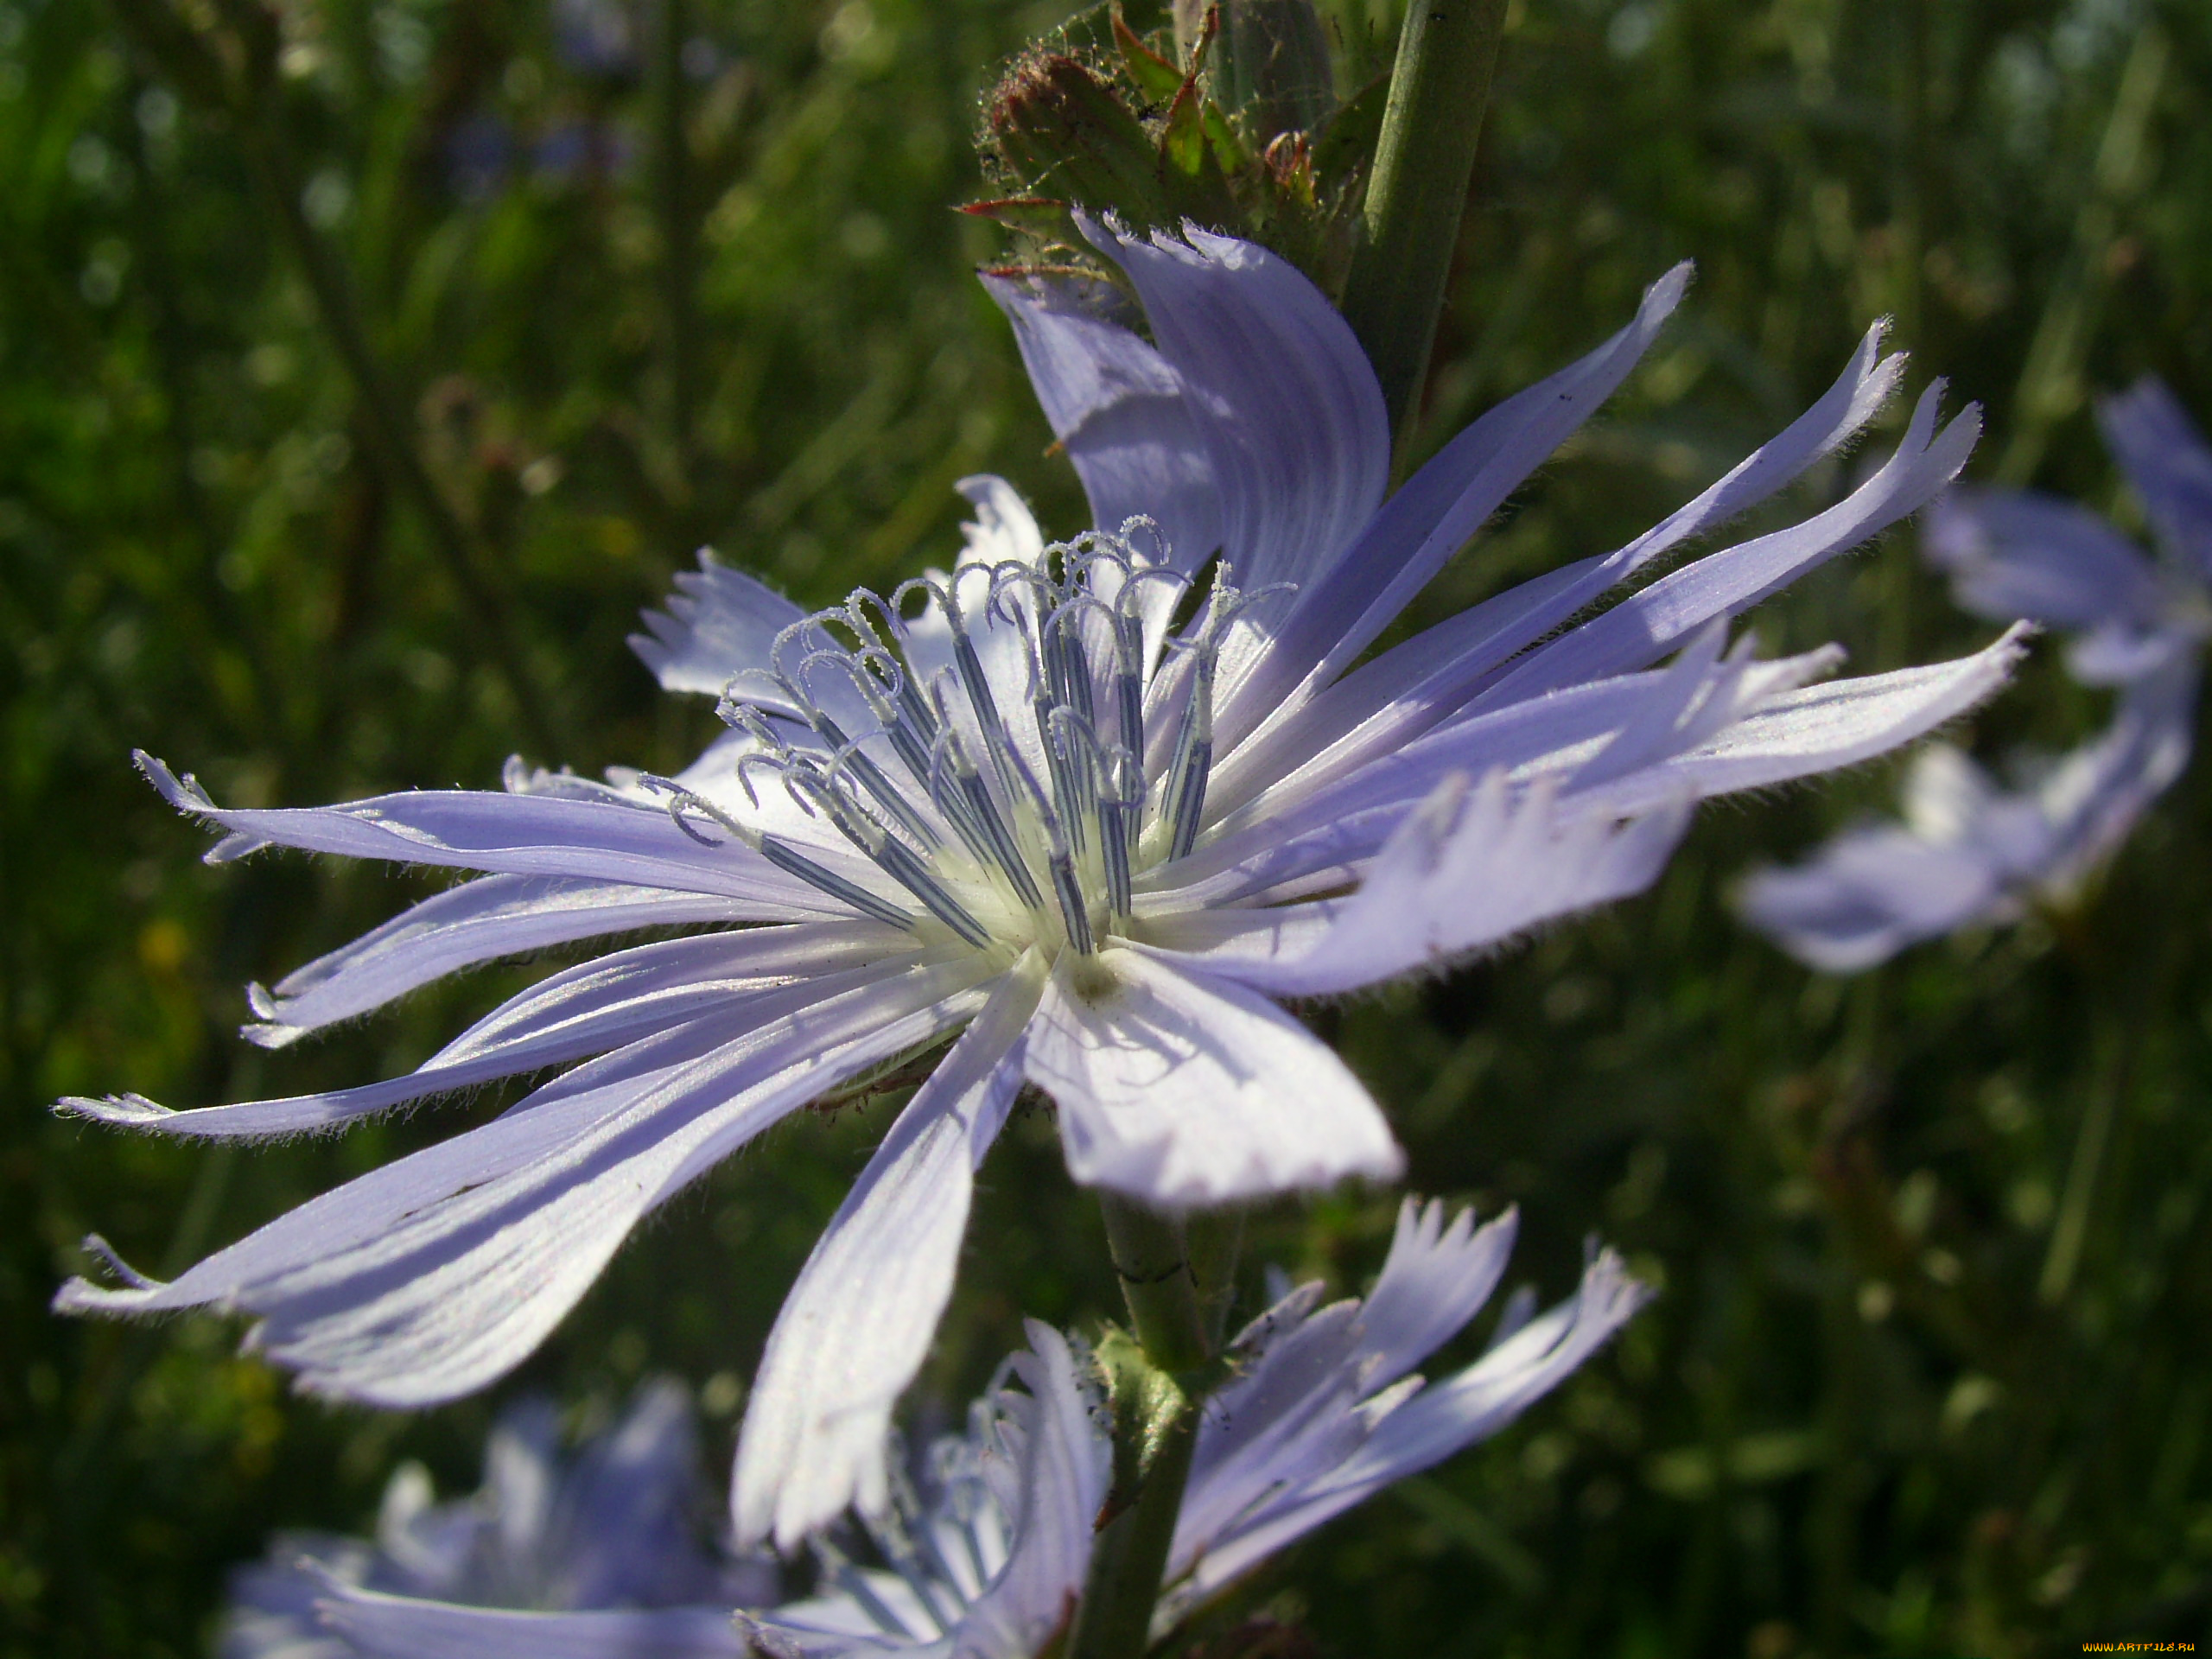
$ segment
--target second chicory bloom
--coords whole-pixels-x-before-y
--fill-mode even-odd
[[[709,1623],[708,1612],[531,1614],[436,1605],[434,1599],[340,1589],[321,1605],[326,1627],[373,1659],[623,1659],[642,1653],[702,1659],[753,1654],[783,1659],[1032,1659],[1063,1629],[1081,1592],[1113,1456],[1091,1370],[1078,1344],[1033,1322],[1028,1350],[1008,1361],[1010,1377],[973,1408],[969,1431],[931,1446],[919,1496],[901,1487],[887,1513],[861,1517],[884,1565],[862,1567],[817,1539],[823,1582],[815,1598]],[[1253,1323],[1230,1349],[1238,1374],[1206,1402],[1154,1627],[1158,1633],[1302,1536],[1386,1487],[1497,1433],[1574,1370],[1630,1319],[1649,1295],[1609,1251],[1591,1260],[1576,1295],[1537,1319],[1525,1294],[1508,1302],[1488,1352],[1462,1370],[1426,1384],[1414,1370],[1474,1319],[1503,1275],[1516,1228],[1510,1213],[1478,1230],[1471,1213],[1408,1201],[1381,1276],[1369,1297],[1321,1306],[1321,1287],[1303,1286]]]
[[[2040,768],[2023,787],[2005,791],[1961,751],[1941,746],[1920,756],[1907,782],[1904,822],[1847,830],[1799,868],[1763,872],[1745,883],[1740,906],[1750,923],[1808,964],[1838,973],[1870,969],[1911,944],[1968,926],[2014,921],[2035,901],[2063,901],[2128,835],[2144,811],[2182,774],[2191,752],[2201,653],[2212,628],[2212,453],[2163,384],[2147,378],[2098,410],[2107,442],[2141,500],[2154,532],[2158,556],[2148,558],[2105,520],[2071,503],[2032,492],[1957,487],[1931,510],[1923,544],[1929,561],[1949,575],[1958,604],[1981,617],[2031,619],[2069,634],[2065,663],[2077,681],[2119,690],[2111,726],[2090,743]]]
[[[1643,889],[1662,868],[1697,799],[1849,766],[1917,736],[1987,695],[2017,655],[2011,636],[1961,661],[1822,684],[1833,651],[1763,662],[1726,633],[1740,611],[1920,507],[1959,470],[1978,429],[1973,413],[1941,427],[1931,386],[1887,461],[1825,511],[1651,577],[1663,559],[1781,490],[1866,429],[1902,377],[1872,332],[1831,390],[1781,434],[1659,525],[1370,654],[1396,615],[1630,372],[1683,292],[1686,267],[1652,286],[1633,321],[1584,359],[1492,409],[1386,499],[1390,440],[1379,386],[1348,326],[1310,282],[1260,247],[1196,230],[1143,238],[1088,226],[1144,304],[1148,342],[1079,282],[994,278],[1041,403],[1090,496],[1096,531],[1053,545],[1002,481],[968,480],[978,516],[956,569],[815,614],[709,561],[637,644],[667,689],[720,696],[731,733],[678,779],[514,774],[508,792],[404,792],[321,810],[233,810],[148,760],[174,804],[226,832],[217,861],[274,845],[480,872],[257,996],[258,1041],[283,1045],[475,962],[645,928],[694,929],[571,967],[513,999],[405,1078],[335,1092],[175,1113],[136,1096],[67,1103],[86,1117],[168,1135],[240,1139],[332,1128],[428,1096],[568,1065],[497,1120],[370,1173],[208,1258],[171,1283],[70,1284],[62,1307],[113,1313],[215,1306],[260,1315],[254,1340],[312,1390],[402,1407],[447,1399],[496,1378],[543,1340],[643,1215],[793,1110],[950,1046],[898,1117],[807,1263],[771,1335],[744,1426],[733,1497],[740,1539],[792,1541],[846,1506],[887,1501],[883,1433],[950,1295],[977,1167],[1025,1084],[1051,1096],[1072,1177],[1176,1211],[1399,1172],[1402,1155],[1376,1103],[1338,1057],[1277,1004],[1433,970],[1551,918]]]
[[[707,1545],[696,1422],[683,1387],[665,1378],[643,1384],[620,1419],[571,1453],[563,1448],[555,1408],[542,1399],[523,1401],[503,1412],[486,1446],[484,1484],[469,1497],[438,1503],[421,1465],[404,1465],[386,1486],[373,1541],[317,1534],[281,1534],[264,1562],[238,1572],[217,1647],[219,1659],[348,1659],[357,1649],[321,1622],[316,1607],[339,1586],[457,1605],[554,1610],[682,1608],[760,1594],[776,1581],[772,1564],[730,1562]]]

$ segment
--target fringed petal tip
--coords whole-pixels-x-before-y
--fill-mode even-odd
[[[161,1282],[140,1273],[129,1266],[110,1243],[99,1233],[86,1235],[81,1244],[83,1249],[99,1262],[132,1290],[154,1290],[161,1287]]]
[[[274,1050],[287,1047],[308,1033],[313,1027],[292,1024],[284,1017],[286,1003],[259,982],[251,982],[245,988],[248,1004],[257,1020],[239,1027],[240,1037],[263,1049]]]
[[[1657,1288],[1631,1274],[1623,1256],[1611,1246],[1600,1246],[1593,1237],[1587,1247],[1588,1257],[1576,1300],[1577,1320],[1586,1319],[1616,1331],[1658,1295]]]
[[[216,810],[215,804],[193,773],[185,773],[181,778],[162,760],[142,749],[132,750],[133,763],[170,804],[182,812],[199,817]]]
[[[276,1050],[289,1046],[308,1034],[312,1027],[293,1024],[285,1020],[285,1003],[259,982],[250,982],[245,988],[248,1004],[257,1020],[239,1027],[240,1038],[264,1050]]]
[[[1938,376],[1929,381],[1916,405],[1914,421],[1916,426],[1924,418],[1928,423],[1927,435],[1917,447],[1921,454],[1931,455],[1941,448],[1943,453],[1937,460],[1947,466],[1942,476],[1945,481],[1955,479],[1982,434],[1984,410],[1979,400],[1970,400],[1938,429],[1935,426],[1950,385],[1947,377]]]
[[[733,678],[742,676],[759,682],[759,701],[779,702],[769,660],[776,635],[804,615],[799,607],[758,579],[721,562],[709,548],[700,549],[696,570],[678,570],[661,608],[645,608],[639,612],[646,631],[629,636],[628,645],[666,690],[718,696]]]
[[[1999,666],[2008,673],[2025,657],[2030,644],[2046,631],[2044,625],[2033,620],[2023,619],[2012,622],[1990,649],[1999,654]]]
[[[1499,1241],[1502,1253],[1510,1254],[1520,1225],[1518,1204],[1510,1204],[1486,1224],[1481,1223],[1476,1207],[1471,1204],[1453,1209],[1445,1198],[1409,1194],[1402,1199],[1395,1230],[1392,1251],[1414,1249],[1433,1253],[1450,1233],[1462,1244],[1478,1225]]]
[[[220,810],[194,775],[187,772],[180,777],[163,762],[144,750],[133,750],[132,758],[138,769],[172,806],[183,814],[206,820]],[[232,862],[273,844],[265,838],[241,832],[228,833],[203,856],[203,861],[213,867]]]
[[[90,1120],[113,1127],[152,1128],[163,1125],[179,1114],[136,1093],[107,1096],[103,1097],[67,1096],[57,1102],[52,1109],[57,1116]]]
[[[1680,262],[1648,286],[1643,297],[1642,304],[1644,308],[1656,308],[1662,313],[1670,312],[1679,304],[1696,275],[1696,265],[1694,260],[1686,259]]]
[[[164,1284],[132,1268],[99,1234],[89,1234],[81,1242],[79,1249],[122,1283],[118,1286],[103,1286],[84,1276],[73,1276],[57,1289],[49,1306],[57,1313],[118,1314],[129,1313],[147,1297],[165,1288]]]

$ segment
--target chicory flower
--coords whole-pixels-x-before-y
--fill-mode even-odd
[[[679,778],[512,773],[507,792],[410,792],[321,809],[230,810],[150,760],[146,769],[174,804],[226,832],[214,861],[276,845],[479,873],[256,996],[256,1039],[277,1046],[473,963],[641,928],[709,928],[596,957],[513,998],[408,1077],[352,1090],[174,1113],[136,1096],[65,1103],[86,1117],[168,1135],[227,1139],[315,1131],[491,1079],[568,1065],[495,1121],[390,1164],[295,1211],[167,1282],[66,1286],[62,1308],[119,1314],[209,1306],[257,1314],[253,1341],[312,1390],[393,1406],[426,1405],[483,1386],[543,1340],[642,1216],[790,1112],[953,1043],[899,1115],[803,1270],[770,1338],[743,1431],[733,1499],[740,1539],[792,1541],[847,1506],[885,1504],[884,1432],[950,1295],[976,1168],[1025,1084],[1051,1096],[1072,1177],[1176,1211],[1398,1172],[1402,1159],[1381,1112],[1339,1058],[1277,1004],[1436,969],[1549,919],[1643,889],[1662,867],[1697,799],[1849,766],[1922,734],[1999,685],[2018,650],[2012,634],[1960,661],[1821,684],[1834,651],[1762,661],[1726,632],[1743,609],[1922,506],[1961,466],[1978,429],[1973,411],[1942,427],[1931,385],[1889,459],[1834,505],[1650,578],[1660,560],[1790,484],[1866,428],[1902,377],[1874,330],[1815,406],[1689,504],[1630,543],[1541,575],[1377,653],[1385,628],[1529,475],[1628,375],[1683,293],[1687,266],[1654,284],[1632,321],[1588,356],[1491,410],[1386,499],[1390,445],[1379,387],[1347,325],[1303,276],[1260,247],[1196,229],[1146,238],[1088,225],[1143,304],[1147,341],[1077,280],[988,278],[1094,510],[1092,534],[1051,545],[1010,486],[969,480],[976,517],[955,569],[813,614],[708,559],[636,644],[667,689],[718,696],[731,731]]]

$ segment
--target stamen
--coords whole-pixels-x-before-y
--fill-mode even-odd
[[[1116,917],[1128,918],[1132,906],[1131,855],[1141,827],[1145,794],[1141,772],[1130,752],[1117,747],[1109,753],[1112,769],[1110,798],[1103,793],[1099,810],[1103,859],[1110,912]]]
[[[1071,810],[1077,797],[1064,760],[1054,749],[1051,736],[1052,715],[1060,699],[1057,693],[1052,626],[1061,612],[1053,603],[1057,593],[1049,580],[1034,569],[1009,561],[993,569],[989,613],[1021,633],[1027,649],[1027,692],[1033,722],[1046,760],[1052,787],[1049,799],[1039,785],[1020,750],[1009,741],[1006,758],[1019,770],[1040,810],[1048,815],[1055,808],[1073,836],[1076,853],[1082,852],[1082,821]],[[1031,613],[1004,603],[1007,593],[1025,587],[1033,589],[1033,603],[1040,596],[1046,602],[1043,622],[1038,623]],[[1001,766],[1002,780],[1007,768]]]
[[[955,666],[978,722],[986,750],[1002,787],[1010,797],[1015,790],[1005,758],[1012,745],[973,643],[957,615],[952,624]]]
[[[1006,603],[1007,594],[1027,589],[1039,614],[1048,613],[1060,601],[1058,588],[1045,572],[1015,560],[1005,560],[990,567],[987,615],[996,617],[1028,634],[1031,625],[1031,616]]]
[[[1010,741],[972,639],[957,594],[957,574],[947,586],[926,577],[910,579],[893,591],[893,613],[909,592],[918,589],[937,605],[945,621],[951,641],[954,668],[977,721],[985,749],[1004,791],[1011,798],[1015,790],[1001,752]],[[948,728],[953,724],[938,689],[933,685],[931,690],[938,704],[937,710],[938,723]]]
[[[971,945],[981,950],[990,943],[990,933],[942,887],[917,855],[839,791],[836,779],[803,763],[788,768],[785,783],[795,791],[803,786],[835,826],[864,854]]]
[[[848,766],[868,792],[927,851],[934,851],[943,844],[943,839],[860,747],[859,743],[847,735],[835,720],[809,699],[803,703],[813,728],[836,753],[837,764]],[[866,678],[852,659],[817,652],[799,664],[802,677],[808,664],[824,659],[849,671],[858,683]],[[891,722],[885,721],[884,731],[891,731]]]
[[[1171,860],[1184,857],[1192,849],[1198,831],[1212,753],[1212,696],[1217,654],[1212,641],[1207,639],[1197,646],[1190,693],[1182,714],[1162,803],[1162,814],[1168,830]]]
[[[993,1574],[986,1560],[978,1527],[985,1506],[978,1499],[977,1483],[972,1477],[963,1480],[955,1491],[955,1502],[947,1506],[957,1525],[956,1533],[974,1581],[980,1586],[989,1586]]]
[[[942,1628],[925,1631],[913,1630],[878,1595],[861,1572],[829,1540],[817,1536],[810,1540],[820,1575],[851,1598],[867,1617],[886,1635],[915,1640],[929,1640],[942,1634]]]
[[[1064,843],[1048,857],[1048,869],[1071,943],[1079,954],[1089,955],[1095,951],[1096,941],[1089,921],[1088,906],[1076,874],[1072,858]]]
[[[991,934],[938,883],[912,851],[901,843],[887,840],[875,859],[879,865],[917,897],[935,915],[973,946],[981,950],[990,943]]]
[[[789,689],[795,672],[785,666],[785,654],[798,645],[811,655],[821,652],[841,652],[846,648],[827,628],[830,620],[842,620],[842,613],[834,609],[809,613],[779,630],[772,641],[768,653],[770,672]],[[817,643],[806,645],[807,637],[810,632]]]
[[[940,1630],[950,1627],[965,1609],[957,1606],[947,1610],[938,1593],[948,1586],[937,1583],[917,1551],[915,1537],[895,1502],[892,1512],[877,1517],[861,1514],[863,1527],[882,1556],[905,1583]]]
[[[1163,569],[1167,567],[1172,551],[1167,537],[1160,524],[1148,514],[1138,513],[1125,518],[1117,533],[1117,538],[1134,557],[1138,556],[1135,544],[1135,532],[1141,531],[1150,533],[1154,550],[1147,557],[1150,568]]]
[[[970,1604],[959,1576],[931,1526],[924,1524],[910,1527],[909,1533],[922,1567],[940,1592],[952,1600],[963,1613]],[[988,1579],[978,1581],[987,1585]]]
[[[995,866],[998,855],[988,835],[976,818],[965,794],[954,779],[947,757],[949,746],[955,735],[941,728],[931,750],[929,772],[925,786],[931,801],[953,827],[971,855],[988,871]]]
[[[1161,801],[1161,814],[1168,831],[1168,858],[1179,859],[1192,851],[1199,831],[1212,754],[1212,703],[1220,641],[1230,624],[1248,609],[1266,600],[1297,591],[1294,583],[1274,583],[1247,592],[1235,588],[1231,567],[1224,559],[1217,569],[1215,587],[1196,639],[1170,643],[1193,654],[1190,690],[1183,710]]]
[[[1034,910],[1041,906],[1042,898],[1013,834],[979,770],[969,758],[958,734],[948,724],[939,735],[943,753],[959,799],[982,844],[976,849],[980,856],[1002,871],[1024,905]]]
[[[1138,858],[1185,857],[1198,841],[1214,755],[1212,727],[1221,635],[1239,611],[1276,588],[1240,594],[1225,563],[1217,567],[1203,619],[1179,636],[1158,640],[1164,601],[1152,586],[1186,591],[1192,581],[1167,563],[1164,543],[1142,551],[1130,542],[1159,526],[1139,517],[1116,536],[1094,531],[1050,549],[1041,564],[1012,560],[899,583],[888,600],[865,588],[781,630],[769,649],[770,669],[789,702],[764,706],[726,696],[719,713],[754,738],[755,752],[738,760],[738,782],[755,802],[753,770],[769,768],[807,814],[825,820],[931,916],[974,948],[988,949],[1005,905],[1009,943],[1029,938],[1057,908],[1068,946],[1094,953],[1108,925],[1131,915]],[[712,845],[697,826],[720,823],[781,868],[863,914],[911,930],[921,916],[867,892],[786,843],[748,829],[686,791],[669,808],[687,835]],[[1196,654],[1162,779],[1150,779],[1146,763],[1150,643]],[[918,629],[934,634],[940,619],[950,646],[946,671],[926,682],[916,674]],[[1023,652],[1027,717],[997,699],[1015,695],[997,655],[986,672],[982,646]],[[845,674],[854,690],[818,696],[811,682],[824,670]],[[1016,743],[1007,714],[1033,723],[1042,759]],[[974,601],[978,568],[988,579],[988,601],[969,617],[963,599]],[[868,729],[854,734],[853,696],[865,705]],[[795,749],[793,715],[812,730]],[[911,621],[904,608],[916,593],[923,604]],[[944,660],[936,639],[920,660]],[[981,639],[971,625],[1005,631]],[[1163,707],[1176,693],[1152,685]]]
[[[763,753],[786,762],[794,755],[787,741],[772,726],[767,713],[753,703],[726,691],[717,705],[716,715],[732,728],[743,730],[759,744]]]
[[[1057,652],[1046,658],[1048,670],[1057,670],[1051,687],[1055,699],[1088,721],[1095,721],[1093,679],[1079,625],[1084,612],[1080,601],[1065,605],[1055,612],[1046,638],[1057,644]]]
[[[900,664],[890,640],[903,641],[906,636],[893,602],[866,588],[856,588],[849,595],[842,613],[857,637],[865,639],[873,651],[856,653],[865,668],[880,663],[883,674],[882,692],[897,711],[889,715],[871,702],[897,754],[918,783],[927,784],[929,746],[935,737],[934,723],[925,699]],[[870,604],[882,615],[884,626],[880,628],[867,613]]]
[[[1143,754],[1142,670],[1143,642],[1141,617],[1116,609],[1114,617],[1116,658],[1115,681],[1119,715],[1121,746],[1134,756]]]
[[[814,862],[778,838],[750,829],[693,791],[665,778],[641,774],[639,783],[654,792],[668,794],[670,817],[684,834],[704,846],[719,844],[690,826],[683,816],[687,810],[715,822],[773,865],[872,918],[911,931],[917,919],[911,914]]]
[[[1088,914],[1088,906],[1077,876],[1070,846],[1060,819],[1026,761],[1016,751],[1011,757],[1030,798],[1046,841],[1048,870],[1069,938],[1081,954],[1090,954],[1095,947]]]
[[[1102,868],[1110,881],[1114,861],[1110,849],[1118,836],[1119,817],[1109,817],[1108,796],[1119,788],[1116,760],[1090,722],[1064,707],[1052,712],[1048,752],[1065,766],[1074,779],[1077,792],[1099,826]]]
[[[1084,851],[1083,833],[1084,821],[1077,809],[1077,781],[1066,759],[1053,743],[1051,734],[1053,716],[1058,711],[1052,697],[1040,689],[1033,699],[1033,711],[1045,753],[1053,801],[1077,856]]]
[[[912,914],[817,864],[777,838],[765,835],[760,837],[756,849],[768,861],[798,879],[809,882],[859,912],[875,919],[910,931],[917,920]]]
[[[894,1455],[888,1457],[888,1481],[892,1513],[901,1534],[938,1590],[963,1611],[969,1604],[966,1590],[937,1537],[930,1517],[907,1472],[912,1463],[906,1455],[904,1442],[894,1434]]]
[[[1077,594],[1055,610],[1041,633],[1040,646],[1052,703],[1094,731],[1096,720],[1093,676],[1080,625],[1087,608],[1094,608],[1111,624],[1111,613],[1090,596]],[[1087,852],[1089,838],[1088,826],[1096,810],[1090,772],[1068,765],[1066,754],[1049,728],[1049,717],[1040,716],[1046,754],[1053,766],[1055,785],[1075,852],[1079,857]]]

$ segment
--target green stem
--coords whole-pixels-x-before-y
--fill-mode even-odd
[[[1101,1194],[1110,1250],[1128,1305],[1135,1340],[1115,1333],[1101,1344],[1100,1357],[1109,1376],[1115,1421],[1115,1479],[1105,1509],[1110,1518],[1099,1530],[1066,1651],[1067,1659],[1135,1659],[1145,1652],[1173,1536],[1199,1422],[1199,1402],[1216,1345],[1211,1303],[1227,1301],[1221,1286],[1232,1275],[1236,1232],[1209,1217],[1191,1227],[1115,1194]]]
[[[1147,1408],[1135,1415],[1140,1475],[1132,1502],[1098,1532],[1066,1653],[1068,1659],[1141,1659],[1149,1644],[1151,1626],[1188,1475],[1200,1418],[1198,1401],[1157,1370],[1144,1395]],[[1116,1411],[1117,1442],[1125,1440],[1122,1412]],[[1122,1460],[1122,1445],[1116,1444],[1117,1470]]]
[[[1134,1332],[1149,1363],[1170,1374],[1198,1370],[1212,1357],[1183,1224],[1116,1194],[1100,1195],[1110,1251],[1129,1312]]]
[[[1418,403],[1445,291],[1503,29],[1508,0],[1413,0],[1402,28],[1364,209],[1365,240],[1353,260],[1342,308],[1382,383],[1392,431],[1402,437]]]
[[[2094,1039],[2096,1055],[2088,1102],[2085,1110],[2037,1287],[2038,1299],[2047,1306],[2057,1306],[2068,1298],[2082,1252],[2090,1214],[2118,1105],[2126,1086],[2126,1037],[2117,1012],[2107,1011]]]

